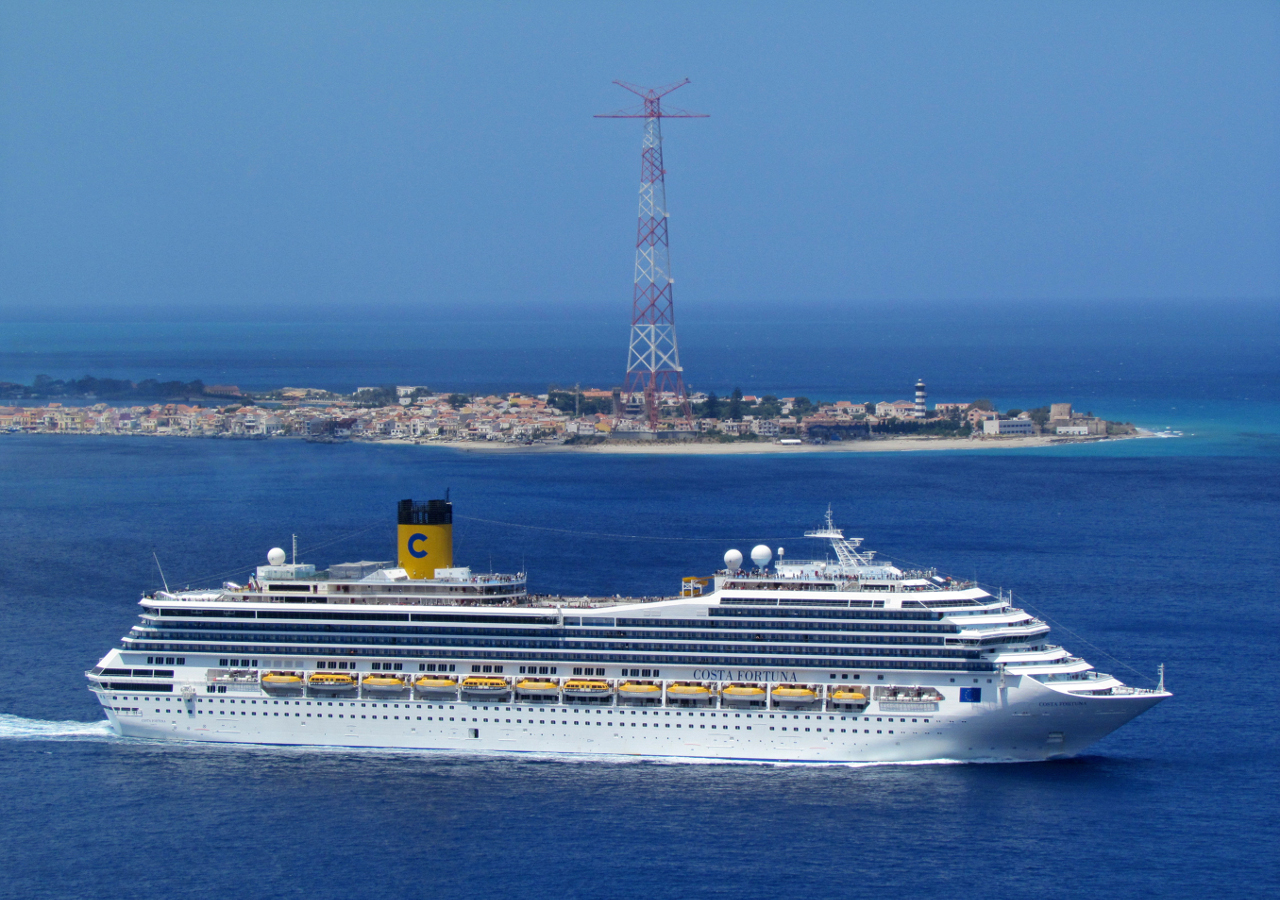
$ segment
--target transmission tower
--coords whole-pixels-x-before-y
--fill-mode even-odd
[[[682,81],[656,89],[648,89],[620,81],[613,82],[643,99],[642,106],[597,116],[601,118],[640,118],[645,120],[642,148],[632,327],[623,396],[632,402],[641,396],[650,424],[656,427],[660,417],[660,403],[666,397],[681,409],[686,418],[692,418],[692,413],[684,385],[676,340],[668,239],[661,129],[661,118],[700,118],[708,116],[674,108],[662,109],[661,98],[689,82],[687,78]]]

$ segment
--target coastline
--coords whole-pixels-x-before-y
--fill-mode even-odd
[[[398,438],[383,438],[374,440],[308,441],[298,436],[244,437],[158,434],[62,433],[51,431],[27,432],[23,434],[57,435],[61,437],[137,437],[157,439],[295,442],[374,445],[449,449],[470,453],[501,454],[511,453],[562,454],[588,453],[610,455],[670,455],[687,456],[840,453],[868,453],[926,451],[940,452],[1012,449],[1033,449],[1108,442],[1154,437],[1153,432],[1139,428],[1137,434],[1081,437],[1062,437],[1050,435],[972,438],[901,437],[816,444],[783,445],[772,442],[659,442],[655,441],[609,442],[594,444],[523,443],[488,441],[426,441]],[[0,438],[21,436],[0,434]]]
[[[1151,432],[1141,431],[1137,434],[1084,438],[1065,438],[1046,436],[975,439],[963,438],[902,437],[867,441],[848,441],[823,444],[782,445],[775,443],[659,443],[655,442],[607,443],[584,445],[543,444],[528,445],[496,442],[418,442],[400,439],[387,439],[375,443],[409,446],[436,446],[481,453],[568,453],[680,455],[790,454],[801,453],[856,453],[928,451],[971,451],[1005,449],[1032,449],[1149,437]]]

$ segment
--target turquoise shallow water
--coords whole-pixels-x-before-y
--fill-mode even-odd
[[[877,400],[907,398],[917,378],[925,378],[933,401],[966,401],[988,396],[1001,409],[1065,402],[1112,419],[1215,433],[1275,433],[1280,427],[1280,303],[1146,303],[1130,301],[1106,303],[914,303],[795,307],[785,317],[690,307],[678,325],[686,379],[693,388],[827,399]],[[7,322],[0,326],[0,379],[29,384],[36,375],[226,381],[251,390],[296,384],[342,390],[385,383],[424,384],[440,389],[544,391],[549,384],[611,386],[620,382],[625,360],[627,322],[610,309],[568,310],[543,319],[519,309],[488,316],[397,321],[362,320],[291,322]]]

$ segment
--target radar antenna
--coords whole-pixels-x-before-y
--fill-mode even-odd
[[[847,566],[871,566],[875,551],[859,551],[863,538],[846,538],[842,530],[834,525],[832,509],[830,503],[824,518],[824,525],[821,529],[805,531],[804,536],[808,538],[823,539],[830,541],[840,563]]]

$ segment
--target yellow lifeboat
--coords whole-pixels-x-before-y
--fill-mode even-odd
[[[462,684],[462,690],[464,694],[470,694],[474,696],[502,696],[509,693],[510,688],[505,678],[490,676],[470,676],[463,679]]]
[[[564,693],[566,697],[586,698],[597,697],[606,697],[612,695],[612,688],[607,681],[600,679],[586,679],[577,678],[565,680]]]
[[[668,697],[681,700],[702,700],[709,699],[712,693],[711,689],[702,684],[694,682],[674,682],[667,687]]]
[[[771,692],[774,702],[783,706],[797,706],[809,704],[817,700],[817,692],[810,687],[797,685],[778,685]]]
[[[303,686],[303,678],[295,673],[289,672],[271,671],[262,676],[261,681],[262,687],[266,689],[280,689],[299,688]]]
[[[544,696],[548,694],[557,694],[559,689],[558,683],[552,680],[532,678],[519,679],[516,685],[517,694],[523,696]]]
[[[831,694],[831,698],[834,702],[856,704],[866,704],[868,698],[860,691],[847,688],[838,688]]]
[[[308,680],[309,685],[314,689],[329,691],[341,691],[354,690],[358,685],[356,679],[350,674],[331,672],[316,672],[311,675]]]
[[[362,684],[366,690],[383,693],[389,693],[398,692],[404,689],[406,685],[404,678],[392,675],[380,675],[372,674],[364,677]]]
[[[754,702],[765,702],[767,691],[761,686],[756,684],[734,683],[723,688],[722,695],[726,702],[736,705],[742,705]]]
[[[619,697],[625,701],[656,700],[661,698],[662,690],[660,685],[651,682],[633,681],[625,681],[618,688]]]
[[[415,690],[424,695],[431,696],[442,696],[455,697],[457,690],[456,678],[443,676],[427,675],[418,678],[414,683]]]

